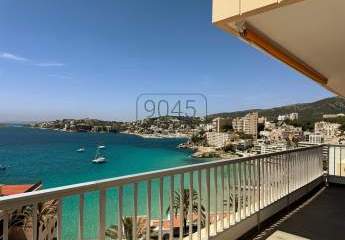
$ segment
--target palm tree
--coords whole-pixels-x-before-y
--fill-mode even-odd
[[[229,207],[233,207],[233,204],[235,204],[235,212],[237,212],[240,204],[245,204],[247,200],[247,196],[245,199],[243,196],[240,196],[240,200],[239,201],[237,192],[236,194],[231,193],[229,198],[229,204],[227,198],[223,200],[223,203],[225,208],[229,205]]]
[[[175,191],[173,202],[173,206],[172,207],[175,217],[180,213],[181,199],[182,197],[183,212],[182,210],[183,218],[183,232],[186,233],[187,227],[187,221],[190,204],[190,190],[185,188],[182,192],[182,193]],[[198,214],[198,193],[193,188],[192,193],[192,213]],[[206,217],[205,212],[205,208],[202,204],[201,207],[201,221],[202,225],[204,225]],[[169,206],[166,211],[167,214],[169,214],[171,205]],[[190,223],[189,227],[192,227],[192,223]]]
[[[10,225],[13,230],[16,228],[23,228],[23,230],[27,232],[27,230],[33,230],[33,215],[36,214],[37,216],[37,237],[39,233],[40,232],[38,232],[41,226],[46,227],[49,221],[56,216],[57,212],[57,207],[58,201],[56,200],[51,200],[46,202],[40,203],[37,204],[37,210],[35,214],[34,209],[33,209],[32,205],[25,206],[20,210],[17,211],[12,214],[10,221]]]
[[[129,240],[133,239],[133,218],[131,217],[126,216],[122,218],[122,233],[124,238]],[[136,229],[137,227],[136,232],[137,238],[141,238],[145,236],[146,232],[146,220],[143,218],[138,218],[137,220]],[[112,225],[105,231],[106,236],[112,239],[116,239],[118,238],[118,234],[119,228],[118,230],[118,225]]]
[[[48,221],[53,218],[57,215],[57,209],[58,201],[56,200],[51,200],[49,201],[37,204],[37,213],[36,211],[37,217],[37,230],[39,230],[41,225],[42,226],[47,227]],[[34,213],[33,210],[32,206],[27,206],[23,209],[22,213],[24,217],[24,228],[27,228],[32,229],[33,225],[33,219],[32,217]]]

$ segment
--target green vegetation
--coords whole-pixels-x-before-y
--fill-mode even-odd
[[[240,140],[241,139],[246,139],[244,140],[249,139],[253,139],[253,136],[249,134],[246,134],[242,132],[238,132]]]
[[[284,122],[289,125],[291,125],[295,127],[302,127],[302,130],[305,131],[311,131],[315,128],[314,127],[315,122],[320,121],[318,120],[313,120],[315,121],[310,120],[311,121],[306,120],[302,121],[304,120],[285,120]]]
[[[310,120],[311,121],[303,120],[305,121],[297,120],[285,120],[284,122],[289,125],[291,125],[297,127],[302,127],[303,131],[311,131],[314,129],[314,125],[317,120],[314,121]],[[339,129],[343,131],[345,131],[345,117],[338,117],[336,118],[332,118],[324,119],[324,121],[333,123],[337,123],[341,125]]]
[[[223,151],[226,152],[236,153],[235,152],[236,150],[236,146],[234,144],[228,143],[230,144],[226,144],[223,148]]]
[[[133,225],[134,227],[133,217],[128,217],[126,216],[122,218],[122,234],[124,238],[130,240],[134,239],[133,232]],[[136,224],[136,237],[139,239],[145,237],[146,233],[146,220],[142,218],[138,218]],[[112,225],[106,230],[105,235],[111,239],[118,239],[119,233],[118,225]],[[151,231],[154,229],[150,229]]]
[[[221,132],[229,132],[233,130],[233,128],[232,124],[229,124],[222,126],[221,130],[220,128]]]
[[[58,129],[67,131],[80,132],[113,132],[115,133],[123,129],[123,124],[122,122],[110,121],[104,121],[95,119],[91,119],[88,118],[84,119],[65,119],[46,122],[41,122],[30,125],[33,127],[39,128]]]
[[[175,191],[174,196],[173,203],[172,207],[175,218],[180,212],[181,203],[181,199],[182,197],[182,202],[183,210],[182,208],[183,220],[183,231],[185,235],[187,232],[187,221],[189,209],[191,203],[192,207],[192,210],[193,214],[198,214],[198,192],[192,189],[192,194],[190,190],[189,189],[185,189],[181,192],[179,192]],[[205,208],[202,204],[201,207],[201,222],[203,226],[204,224],[206,219]],[[170,211],[170,206],[169,206],[166,211],[168,215]],[[192,202],[190,203],[190,193],[192,196]]]
[[[231,112],[220,113],[214,114],[209,116],[208,119],[212,119],[218,117],[231,117],[229,118],[241,117],[250,112],[258,112],[260,116],[264,116],[270,121],[276,122],[279,115],[282,115],[287,113],[296,112],[299,114],[299,119],[294,121],[288,120],[284,122],[288,124],[297,127],[301,127],[305,131],[312,131],[314,128],[314,123],[318,121],[323,121],[323,114],[336,114],[340,113],[345,112],[345,99],[340,97],[331,97],[329,98],[323,99],[315,102],[290,105],[284,106],[268,109],[252,109],[243,111]],[[334,119],[328,119],[325,121],[341,124],[340,130],[345,130],[345,118],[339,117]],[[263,130],[259,123],[258,127],[258,131]]]
[[[203,131],[199,131],[201,132],[195,133],[191,136],[191,141],[194,145],[203,146],[207,146],[207,141],[205,136],[205,132]]]
[[[272,121],[276,120],[278,116],[284,114],[293,112],[297,112],[299,115],[299,120],[302,127],[304,126],[307,130],[314,122],[322,120],[322,116],[325,114],[335,114],[345,112],[345,99],[340,97],[331,97],[329,98],[323,99],[315,102],[290,105],[268,109],[252,109],[243,111],[231,112],[219,113],[210,115],[208,119],[212,119],[216,117],[231,117],[229,118],[241,117],[250,112],[258,112],[260,116],[264,116],[268,118],[268,120]]]
[[[144,120],[145,124],[146,124],[149,126],[158,121],[159,123],[160,121],[163,126],[164,122],[167,126],[165,127],[168,128],[168,123],[175,120],[179,120],[178,124],[183,124],[192,128],[196,128],[197,127],[202,123],[205,121],[198,117],[190,117],[166,116],[160,116],[162,117],[147,118]]]
[[[257,130],[258,134],[261,130],[262,132],[265,128],[265,124],[261,123],[258,123]]]
[[[17,210],[11,215],[10,220],[9,239],[18,239],[16,240],[26,239],[24,234],[32,234],[34,224],[32,215],[37,214],[37,237],[39,232],[38,231],[41,227],[46,229],[49,225],[49,222],[55,217],[57,213],[57,209],[58,201],[56,200],[50,200],[46,202],[39,202],[37,205],[37,209],[35,210],[32,205],[25,206]]]

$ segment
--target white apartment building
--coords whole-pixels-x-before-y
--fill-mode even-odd
[[[329,119],[341,117],[345,117],[345,114],[341,113],[337,114],[324,114],[323,117],[325,119]]]
[[[237,132],[242,132],[246,134],[252,135],[255,138],[253,139],[257,139],[257,133],[258,117],[258,113],[256,112],[252,113],[249,113],[243,117],[242,118],[238,117],[234,119],[233,119],[232,123],[233,129]]]
[[[339,128],[341,125],[337,123],[333,123],[322,121],[320,122],[316,122],[314,126],[314,130],[315,134],[319,134],[327,136],[336,136],[337,133]]]
[[[291,120],[298,120],[298,113],[288,113],[290,114],[279,115],[277,119],[278,121]]]
[[[230,135],[229,133],[215,132],[206,132],[206,137],[208,145],[211,146],[219,148],[224,147],[230,140]]]
[[[260,131],[259,134],[260,137],[267,138],[267,140],[270,136],[271,135],[271,131],[263,130],[264,131]]]
[[[258,118],[258,123],[263,124],[265,124],[267,122],[267,118],[263,116]]]
[[[217,132],[221,132],[224,126],[229,125],[231,125],[231,119],[227,118],[224,118],[218,117],[212,120],[213,130]]]
[[[297,139],[299,140],[303,138],[303,131],[301,127],[294,127],[294,126],[283,123],[284,124],[274,125],[270,126],[270,128],[265,128],[265,130],[261,131],[260,131],[259,135],[264,139],[269,141],[270,142],[278,142]]]
[[[213,124],[209,123],[207,124],[201,124],[199,125],[199,129],[201,129],[207,132],[213,129],[214,128]]]
[[[280,151],[284,151],[288,149],[288,147],[286,143],[284,143],[280,142],[282,143],[268,144],[263,143],[259,143],[255,145],[254,144],[254,149],[257,153],[262,154],[271,153]]]
[[[320,134],[310,134],[309,136],[309,140],[308,142],[312,144],[320,144],[324,143],[324,135]]]
[[[276,123],[272,122],[266,121],[264,125],[264,128],[267,130],[271,130],[275,128],[276,128]]]
[[[331,144],[338,144],[339,142],[339,138],[337,135],[340,124],[336,124],[327,122],[319,122],[315,123],[315,129],[314,133],[304,132],[306,143],[313,144],[320,144],[324,143]]]

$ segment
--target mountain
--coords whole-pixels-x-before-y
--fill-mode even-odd
[[[299,122],[314,122],[322,119],[322,114],[328,114],[345,113],[345,99],[340,97],[330,97],[315,102],[307,103],[296,104],[278,107],[267,109],[252,109],[241,111],[220,113],[209,115],[209,118],[222,117],[229,117],[231,118],[244,116],[246,114],[250,112],[258,112],[260,116],[264,116],[268,118],[268,120],[273,120],[277,119],[278,115],[296,112],[299,114]]]

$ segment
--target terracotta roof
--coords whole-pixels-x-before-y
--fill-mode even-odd
[[[26,192],[31,191],[37,190],[40,186],[40,185],[36,187],[34,186],[38,184],[28,184],[24,185],[0,185],[0,196],[7,196],[22,193]]]
[[[173,224],[174,228],[178,228],[180,225],[180,221],[179,214],[178,216],[174,216]],[[170,220],[168,219],[164,219],[163,222],[163,230],[169,230],[170,228]],[[151,225],[157,227],[159,226],[159,220],[155,219],[153,220],[151,220]],[[210,215],[210,222],[213,223],[216,221],[216,214],[212,213]],[[193,214],[193,221],[197,221],[198,217],[197,214]],[[224,218],[228,218],[229,213],[224,213]],[[221,216],[219,212],[217,217],[218,221],[221,219]]]

